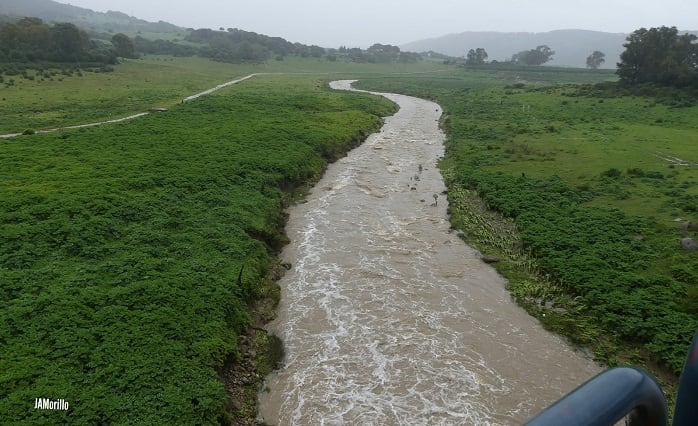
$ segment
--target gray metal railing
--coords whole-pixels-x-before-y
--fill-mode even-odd
[[[625,418],[630,425],[664,426],[668,424],[668,414],[666,401],[660,386],[653,377],[643,370],[631,367],[616,367],[601,373],[580,386],[527,422],[527,426],[550,426],[554,425],[577,426],[600,426],[613,425]],[[698,330],[693,338],[681,377],[672,426],[688,426],[698,424]]]

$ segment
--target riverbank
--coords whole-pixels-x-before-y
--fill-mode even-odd
[[[378,79],[362,81],[363,86],[375,90],[400,90],[438,99],[447,111],[442,124],[449,134],[445,159],[441,164],[455,208],[451,213],[454,228],[486,254],[500,258],[495,265],[509,280],[513,297],[549,327],[591,351],[596,359],[607,365],[629,364],[646,367],[661,381],[670,402],[696,323],[695,284],[695,252],[682,249],[680,241],[692,232],[680,227],[694,217],[696,167],[671,165],[654,154],[658,151],[678,153],[671,156],[684,158],[698,155],[695,148],[695,107],[672,108],[659,99],[609,94],[602,86],[498,84],[473,88],[465,75],[459,80]],[[504,217],[503,226],[492,226]]]

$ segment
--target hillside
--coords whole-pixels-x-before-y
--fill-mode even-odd
[[[458,57],[464,57],[469,49],[482,47],[489,53],[489,60],[506,61],[514,54],[520,51],[532,49],[540,45],[547,45],[557,53],[549,65],[586,67],[586,57],[595,50],[603,51],[606,55],[606,61],[601,67],[606,68],[614,68],[620,57],[627,34],[619,33],[611,33],[582,30],[559,30],[550,32],[536,33],[475,32],[445,35],[441,37],[413,42],[400,46],[403,50],[422,52],[432,51]]]
[[[69,22],[87,30],[100,31],[133,32],[156,32],[160,33],[181,31],[181,28],[169,23],[161,21],[156,23],[146,21],[115,11],[109,11],[105,13],[93,11],[89,9],[78,7],[49,0],[0,0],[0,15],[6,15],[18,17],[28,16],[40,18],[48,23],[59,22]]]

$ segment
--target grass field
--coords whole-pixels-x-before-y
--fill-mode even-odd
[[[35,77],[33,81],[18,76],[5,76],[5,81],[14,80],[16,84],[0,86],[0,133],[14,133],[26,130],[68,126],[111,119],[146,111],[153,107],[171,107],[186,97],[222,83],[249,74],[251,68],[219,63],[197,58],[174,58],[152,56],[139,60],[129,60],[116,67],[115,72],[103,73],[82,72],[65,75],[60,73],[48,79]]]

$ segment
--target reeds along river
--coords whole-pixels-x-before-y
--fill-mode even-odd
[[[443,153],[443,134],[437,126],[442,109],[435,103],[400,95],[384,94],[400,106],[400,112],[387,119],[383,129],[330,168],[303,204],[291,208],[287,232],[291,242],[281,256],[294,266],[281,281],[282,299],[277,320],[269,326],[285,341],[286,357],[283,368],[266,378],[269,391],[260,395],[260,418],[272,425],[408,425],[454,425],[519,424],[598,372],[599,367],[569,347],[562,339],[549,333],[512,301],[501,277],[449,229],[444,182],[435,164]],[[348,89],[351,83],[344,81],[331,84],[335,89]]]

